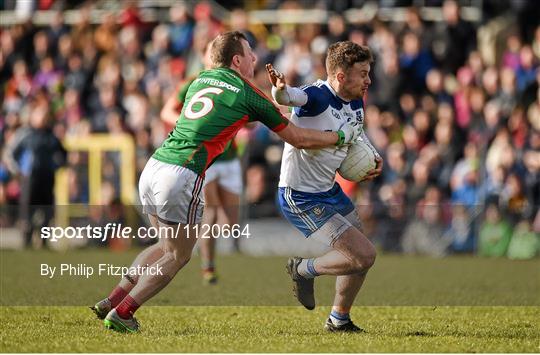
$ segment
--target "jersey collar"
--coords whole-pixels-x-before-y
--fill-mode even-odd
[[[230,68],[226,67],[217,67],[219,68],[214,68],[214,70],[221,70],[226,71],[235,75],[241,78],[243,78],[243,76],[241,74],[234,70]]]
[[[347,101],[341,98],[335,91],[331,86],[328,81],[329,80],[327,80],[323,81],[323,83],[338,100],[341,104],[348,105],[352,102],[351,101]]]

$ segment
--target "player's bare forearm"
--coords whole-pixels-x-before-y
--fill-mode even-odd
[[[325,132],[316,130],[308,129],[302,129],[301,137],[304,138],[300,141],[299,146],[295,147],[302,149],[314,149],[330,147],[335,147],[338,143],[340,138],[337,132]]]
[[[284,141],[299,149],[313,149],[329,147],[337,145],[339,142],[340,138],[337,132],[327,132],[298,127],[292,123],[288,123],[290,124],[284,129],[277,133]]]

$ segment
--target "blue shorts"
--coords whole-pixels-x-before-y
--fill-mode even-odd
[[[317,193],[310,193],[297,191],[287,187],[279,187],[279,201],[280,207],[286,219],[302,232],[304,236],[308,237],[318,230],[330,220],[334,215],[338,214],[345,217],[355,210],[355,206],[342,190],[337,182],[329,191]]]

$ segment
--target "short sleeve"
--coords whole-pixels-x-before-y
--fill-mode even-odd
[[[294,108],[295,113],[300,117],[305,116],[313,117],[318,115],[323,112],[327,108],[329,104],[329,100],[327,91],[323,88],[316,85],[311,85],[300,88],[307,94],[308,99],[307,103],[303,106]]]

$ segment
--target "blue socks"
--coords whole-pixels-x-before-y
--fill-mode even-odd
[[[329,317],[332,322],[335,326],[339,326],[347,323],[350,322],[350,318],[349,313],[341,313],[334,310],[332,310]]]

